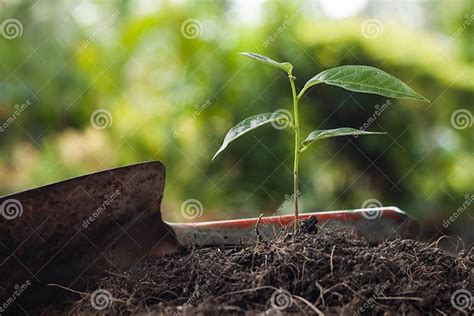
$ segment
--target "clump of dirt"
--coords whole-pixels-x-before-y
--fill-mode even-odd
[[[395,240],[373,245],[347,234],[333,232],[322,234],[308,233],[271,242],[258,241],[255,245],[188,249],[181,253],[158,258],[148,258],[126,272],[111,275],[99,282],[98,286],[101,290],[93,291],[72,307],[72,314],[106,313],[111,315],[144,313],[178,315],[206,315],[267,313],[298,314],[386,315],[399,314],[409,315],[428,314],[467,314],[472,312],[465,299],[470,297],[454,297],[453,293],[470,294],[474,289],[474,250],[466,251],[456,258],[445,253],[435,247],[411,240]],[[97,293],[102,294],[100,301]]]

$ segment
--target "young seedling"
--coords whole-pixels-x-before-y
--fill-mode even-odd
[[[228,131],[221,146],[212,159],[213,160],[234,140],[252,130],[267,123],[278,122],[286,122],[294,131],[294,188],[294,196],[295,234],[298,229],[298,185],[299,157],[311,144],[322,139],[341,136],[349,136],[386,134],[382,132],[369,132],[348,127],[325,130],[314,130],[301,142],[298,102],[308,89],[320,83],[337,86],[351,91],[376,94],[392,98],[406,98],[429,102],[429,100],[417,93],[404,83],[395,77],[379,69],[373,67],[360,65],[349,65],[332,68],[321,72],[308,80],[298,94],[295,86],[296,77],[292,75],[293,65],[287,62],[277,62],[260,54],[244,52],[240,54],[280,69],[287,73],[291,88],[293,99],[293,119],[279,112],[259,114],[248,118],[239,123]]]

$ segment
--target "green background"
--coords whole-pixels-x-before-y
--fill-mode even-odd
[[[0,2],[0,22],[13,18],[21,22],[22,34],[12,39],[0,36],[0,124],[12,117],[16,105],[31,103],[0,135],[0,193],[6,194],[94,171],[150,160],[161,160],[167,166],[167,181],[163,209],[166,219],[182,221],[181,206],[187,199],[199,199],[204,211],[196,220],[235,218],[271,214],[283,204],[288,206],[284,212],[291,212],[291,203],[285,203],[292,191],[292,135],[289,130],[278,130],[268,125],[233,142],[212,164],[211,158],[220,145],[228,129],[248,116],[283,109],[291,110],[291,89],[283,72],[237,55],[241,51],[257,52],[293,64],[298,90],[311,77],[322,70],[343,64],[362,64],[378,67],[398,77],[432,101],[428,104],[409,100],[391,100],[391,105],[370,125],[369,130],[387,132],[388,136],[344,137],[321,141],[302,155],[300,187],[302,211],[358,208],[375,200],[384,205],[395,205],[424,221],[425,239],[435,239],[444,234],[461,237],[472,244],[473,203],[459,210],[473,194],[474,168],[473,98],[474,94],[474,9],[472,1],[341,2],[321,1],[28,1]],[[303,136],[313,129],[362,126],[387,99],[379,96],[353,93],[335,87],[318,85],[303,98],[300,106]],[[90,116],[98,109],[109,110],[111,121],[104,129],[93,128]],[[463,128],[455,128],[453,118],[459,109],[468,114]],[[456,212],[462,215],[446,228],[442,223]]]

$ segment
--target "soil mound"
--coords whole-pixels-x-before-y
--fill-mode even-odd
[[[112,315],[142,313],[180,315],[210,315],[267,313],[292,314],[393,315],[444,314],[448,315],[472,313],[474,253],[471,249],[462,253],[456,258],[432,246],[411,240],[395,240],[373,245],[347,234],[333,232],[325,234],[302,234],[296,237],[229,248],[221,247],[189,249],[181,253],[158,258],[148,258],[128,271],[111,275],[99,282],[99,290],[93,291],[72,307],[72,314],[108,313]]]

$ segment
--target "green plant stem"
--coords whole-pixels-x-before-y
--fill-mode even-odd
[[[298,101],[301,97],[302,97],[305,92],[307,88],[305,86],[299,93],[297,96]]]
[[[296,91],[295,82],[295,77],[290,74],[289,78],[291,86],[293,98],[294,120],[295,139],[294,148],[295,146],[294,153],[294,167],[293,171],[294,175],[294,213],[295,217],[294,222],[294,229],[295,235],[298,231],[298,217],[299,213],[298,202],[298,185],[299,179],[298,181],[299,167],[299,155],[300,133],[299,122],[298,103],[298,99]]]

